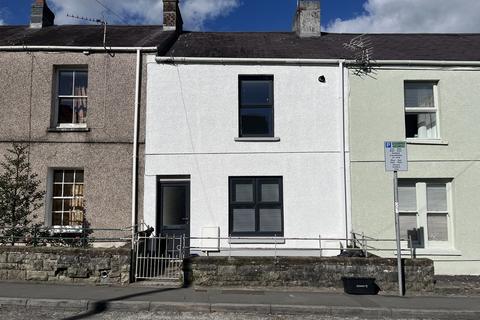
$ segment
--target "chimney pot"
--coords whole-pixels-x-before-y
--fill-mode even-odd
[[[179,4],[179,0],[163,0],[163,29],[167,31],[173,31],[182,32],[183,22],[180,11]]]
[[[293,25],[293,30],[298,36],[303,37],[321,37],[320,8],[320,0],[299,0]]]
[[[30,25],[31,28],[41,28],[55,25],[54,24],[54,20],[55,16],[48,6],[45,0],[36,0],[32,5]]]

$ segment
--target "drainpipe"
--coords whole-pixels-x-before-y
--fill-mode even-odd
[[[348,130],[345,114],[345,86],[344,65],[345,61],[339,61],[339,90],[339,95],[341,107],[341,131],[342,141],[341,145],[342,161],[343,161],[342,165],[343,199],[343,203],[345,219],[345,239],[349,239],[350,225],[351,221],[350,221],[348,205],[348,199],[347,195],[349,180],[347,176],[348,172],[349,165],[347,162],[346,152],[347,146],[347,140],[346,130]]]
[[[136,225],[137,207],[137,194],[138,152],[138,141],[139,121],[139,117],[141,82],[141,56],[142,52],[139,48],[136,52],[136,74],[135,91],[134,114],[134,124],[133,143],[132,166],[132,205],[131,209],[132,239],[132,251],[134,248],[134,240],[135,234],[138,228]]]

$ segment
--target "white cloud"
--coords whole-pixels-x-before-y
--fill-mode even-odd
[[[185,23],[185,29],[200,30],[204,28],[204,23],[208,20],[213,20],[219,17],[228,15],[236,8],[240,5],[239,0],[185,0],[181,2],[181,9],[182,17]]]
[[[163,0],[53,0],[49,0],[49,3],[56,16],[55,21],[56,24],[77,24],[81,21],[67,17],[67,14],[102,19],[102,15],[111,24],[161,24],[163,20]],[[209,20],[213,20],[221,16],[227,15],[239,5],[239,0],[184,0],[180,2],[181,8],[181,12],[185,29],[201,30],[204,26],[205,22]],[[104,4],[110,11],[104,8],[100,3]]]
[[[478,12],[480,12],[480,0],[367,0],[364,5],[365,13],[352,19],[346,20],[337,19],[326,27],[326,31],[330,32],[357,33],[369,33],[410,32],[427,33],[480,32],[480,19],[478,19]]]
[[[6,10],[5,10],[1,8],[0,9],[0,25],[4,25],[5,24],[5,20],[1,17],[3,16],[4,18],[7,14]]]

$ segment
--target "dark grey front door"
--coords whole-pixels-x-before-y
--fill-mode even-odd
[[[159,215],[157,221],[157,235],[172,235],[179,236],[184,235],[189,238],[190,224],[189,226],[190,214],[190,181],[169,181],[167,182],[159,181],[158,195]]]

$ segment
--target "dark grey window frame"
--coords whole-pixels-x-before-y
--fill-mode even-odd
[[[229,177],[229,234],[232,236],[248,236],[252,237],[263,236],[278,236],[283,237],[284,233],[284,221],[283,198],[283,176],[243,176],[241,177]],[[255,232],[233,232],[233,209],[239,209],[237,208],[255,209]],[[281,215],[281,232],[261,232],[259,229],[259,222],[260,216],[258,211],[262,208],[269,208],[280,209]],[[252,202],[234,202],[234,186],[235,182],[251,182],[253,186],[253,192],[254,198]],[[260,186],[262,182],[267,182],[269,181],[273,181],[279,185],[279,202],[273,202],[261,201],[261,190]]]
[[[238,125],[239,123],[238,131],[239,137],[274,137],[275,128],[274,125],[275,121],[274,116],[274,75],[249,75],[239,75],[238,78]],[[241,111],[242,107],[248,107],[253,108],[257,107],[262,108],[269,107],[271,108],[272,126],[271,132],[266,134],[246,134],[242,132],[242,124]],[[254,80],[263,81],[271,81],[271,93],[270,91],[271,99],[271,103],[265,104],[252,104],[254,105],[247,104],[243,104],[241,100],[242,80],[251,81],[256,81]]]

